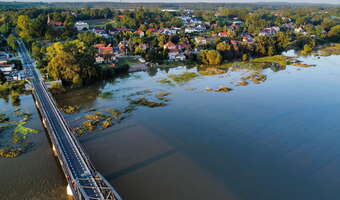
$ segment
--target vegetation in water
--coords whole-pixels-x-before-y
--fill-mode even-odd
[[[295,64],[291,64],[294,66],[307,68],[310,67],[315,67],[316,65],[305,64],[301,63],[293,63]]]
[[[114,109],[109,109],[105,111],[110,114],[112,118],[113,118],[117,120],[122,120],[125,118],[121,117],[122,112],[118,110]]]
[[[205,90],[208,92],[217,92],[226,93],[232,91],[232,89],[224,86],[220,86],[216,89],[206,88]]]
[[[262,63],[260,62],[269,63],[275,63],[280,65],[285,66],[289,64],[290,64],[291,58],[287,56],[281,55],[277,55],[275,56],[270,56],[258,58],[253,59],[252,62],[257,63]]]
[[[158,102],[150,101],[147,99],[143,97],[133,100],[130,101],[131,104],[143,106],[150,107],[150,108],[159,107],[165,106],[167,105],[163,102]]]
[[[340,55],[340,43],[336,43],[336,44],[331,45],[323,48],[319,50],[319,55],[322,56],[338,55]]]
[[[112,126],[112,121],[108,119],[106,120],[104,120],[101,124],[101,125],[104,129],[108,128]]]
[[[171,86],[175,86],[175,84],[170,80],[165,78],[163,79],[162,79],[158,81],[159,83]]]
[[[256,84],[259,84],[263,82],[267,79],[266,75],[263,74],[258,72],[255,72],[251,74],[251,75],[243,77],[240,79],[244,81],[245,80],[249,80]]]
[[[160,100],[165,101],[169,101],[169,98],[166,97],[171,94],[170,92],[162,91],[159,92],[155,94],[157,95],[155,95],[157,99],[158,98]]]
[[[69,105],[67,106],[66,106],[62,108],[63,112],[67,113],[68,114],[72,114],[78,112],[80,108],[80,106],[73,106]]]
[[[208,68],[199,69],[198,72],[202,75],[210,76],[211,75],[215,75],[222,74],[226,73],[226,71],[218,68],[216,67],[206,67]]]
[[[113,92],[101,92],[99,95],[100,98],[105,99],[112,99],[113,97]]]
[[[26,112],[21,111],[21,109],[16,109],[13,113],[15,120],[9,116],[3,113],[0,113],[0,132],[4,134],[3,138],[8,138],[8,140],[2,140],[0,144],[0,157],[7,158],[13,158],[19,156],[22,152],[23,154],[28,147],[28,143],[24,141],[26,140],[28,134],[33,133],[38,133],[38,130],[30,128],[25,126],[31,118],[31,114]]]
[[[235,84],[238,86],[244,86],[248,85],[248,82],[243,80],[240,81]]]
[[[198,76],[199,75],[193,72],[183,72],[185,73],[177,74],[172,74],[168,75],[168,79],[169,78],[178,84],[182,84],[188,82],[192,80]]]
[[[5,147],[7,148],[0,149],[0,157],[5,158],[13,158],[17,157],[22,153],[20,149],[15,148],[11,147]]]
[[[87,130],[92,131],[96,129],[96,122],[90,120],[86,120],[88,121],[83,122],[83,127]]]

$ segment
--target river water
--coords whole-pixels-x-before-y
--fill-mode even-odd
[[[124,114],[125,119],[119,122],[114,121],[113,126],[104,130],[100,128],[79,138],[95,166],[117,190],[124,199],[131,200],[147,199],[152,200],[208,199],[241,200],[336,199],[340,196],[340,91],[340,56],[319,57],[299,57],[305,64],[315,64],[315,67],[304,68],[289,65],[285,69],[273,67],[259,70],[268,77],[263,83],[255,84],[251,82],[246,86],[236,86],[232,84],[251,72],[251,69],[241,69],[214,76],[199,76],[186,83],[173,85],[167,85],[158,82],[169,74],[179,74],[185,72],[197,72],[196,68],[179,67],[163,70],[136,73],[105,82],[97,83],[88,87],[70,91],[56,96],[56,100],[61,107],[68,105],[80,105],[80,112],[64,115],[73,128],[81,123],[80,117],[90,113],[89,109],[95,108],[97,112],[103,112],[108,109],[121,109],[128,105],[127,97],[137,91],[152,90],[152,94],[144,94],[148,99],[155,100],[154,94],[160,91],[171,92],[167,106],[154,108],[140,107],[128,114]],[[52,155],[46,135],[43,132],[29,136],[37,148],[15,159],[0,159],[1,179],[0,195],[5,194],[11,199],[19,192],[29,195],[27,199],[47,199],[41,195],[52,195],[56,199],[64,199],[65,184],[62,173]],[[30,96],[24,96],[21,104],[34,113],[31,127],[42,129]],[[234,89],[228,93],[206,92],[205,88],[218,88],[221,84]],[[106,92],[113,95],[108,97],[102,94]],[[0,105],[8,106],[2,100]]]

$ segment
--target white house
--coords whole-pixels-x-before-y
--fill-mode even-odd
[[[85,22],[81,21],[79,21],[75,23],[75,27],[76,27],[78,31],[87,30],[89,29],[89,24]]]

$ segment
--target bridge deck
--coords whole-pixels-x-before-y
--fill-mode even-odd
[[[62,115],[56,105],[53,99],[46,88],[44,83],[35,69],[34,65],[22,41],[18,39],[19,48],[19,52],[21,55],[22,62],[27,75],[31,77],[31,82],[35,99],[40,112],[42,116],[44,125],[48,131],[51,141],[55,148],[59,161],[64,172],[69,185],[71,188],[75,199],[106,199],[119,200],[121,199],[117,193],[113,188],[95,169],[88,158],[83,149],[68,127]]]

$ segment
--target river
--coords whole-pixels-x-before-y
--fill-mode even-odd
[[[200,75],[185,83],[168,85],[158,82],[172,74],[180,74],[184,72],[197,73],[197,68],[179,67],[155,71],[139,72],[64,93],[56,96],[57,103],[62,107],[69,105],[80,106],[79,112],[64,115],[72,127],[78,127],[83,121],[81,117],[95,111],[104,113],[108,109],[122,109],[128,105],[127,98],[139,91],[152,90],[142,95],[156,102],[155,94],[160,91],[170,92],[166,106],[153,108],[139,106],[132,112],[124,115],[124,121],[113,121],[112,127],[104,130],[99,127],[94,131],[79,137],[95,166],[117,190],[124,199],[131,200],[147,199],[151,200],[196,199],[246,200],[329,199],[337,199],[340,195],[340,126],[339,122],[340,112],[340,56],[318,57],[298,57],[303,63],[317,65],[306,68],[289,65],[284,68],[275,67],[258,70],[268,78],[260,84],[255,84],[250,81],[247,86],[237,86],[233,84],[254,70],[244,69],[229,70],[228,73],[211,76]],[[33,198],[26,199],[49,199],[41,195],[50,195],[57,199],[64,199],[65,182],[62,174],[51,152],[46,135],[41,133],[29,136],[35,145],[34,149],[15,159],[0,159],[0,167],[2,171],[0,195],[8,195],[9,199],[13,199],[18,191]],[[30,96],[24,96],[21,101],[23,106],[34,113],[31,127],[42,129]],[[217,88],[221,85],[234,89],[229,93],[207,92],[206,88]],[[4,101],[0,101],[0,105],[8,105]]]

